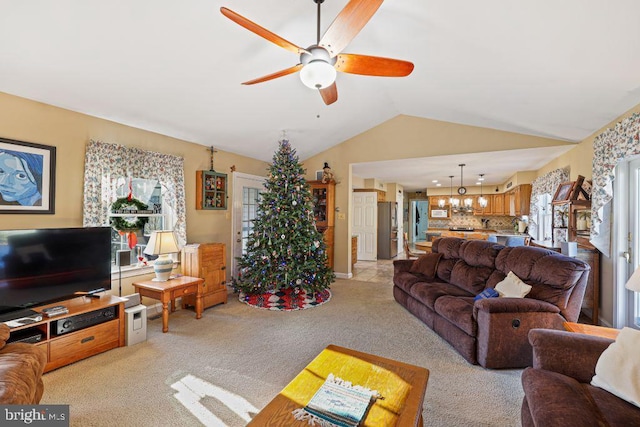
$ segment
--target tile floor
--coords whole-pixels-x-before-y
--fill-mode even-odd
[[[393,260],[378,260],[376,261],[359,261],[354,265],[352,273],[353,273],[352,280],[383,283],[393,283]],[[393,259],[404,259],[397,257]]]
[[[365,261],[361,260],[354,265],[352,273],[352,280],[356,280],[383,283],[393,283],[393,261],[399,259],[406,259],[404,252],[399,254],[396,257],[390,260]],[[410,249],[415,251],[415,246],[410,243]]]

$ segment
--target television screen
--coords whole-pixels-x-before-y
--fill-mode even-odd
[[[102,288],[111,289],[111,262],[110,257],[111,227],[97,227],[92,228],[37,229],[31,230],[0,230],[0,314],[22,309],[26,309],[70,298],[77,293],[88,292]]]

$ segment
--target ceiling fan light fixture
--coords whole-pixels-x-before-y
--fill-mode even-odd
[[[300,72],[300,78],[304,85],[312,89],[323,89],[332,85],[336,79],[337,73],[334,67],[327,62],[321,59],[317,59],[311,61],[302,68]]]

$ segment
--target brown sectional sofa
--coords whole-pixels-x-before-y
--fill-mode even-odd
[[[563,321],[577,321],[580,311],[590,267],[582,261],[545,249],[526,246],[522,247],[507,247],[491,242],[447,237],[433,241],[432,252],[441,254],[433,275],[411,272],[413,264],[419,260],[394,260],[393,294],[396,300],[452,345],[468,362],[488,368],[519,368],[530,366],[532,362],[532,351],[528,339],[528,331],[534,328],[563,329]],[[506,277],[511,270],[524,282],[533,287],[525,298],[490,298],[474,301],[474,297],[486,288],[492,288]]]
[[[42,376],[47,359],[46,349],[33,344],[17,343],[6,344],[10,330],[5,324],[0,323],[0,405],[23,405],[39,403],[43,393],[44,387]]]
[[[522,427],[545,426],[581,427],[596,426],[640,426],[640,408],[602,389],[589,385],[595,373],[595,366],[601,354],[613,341],[605,338],[560,331],[534,329],[529,334],[529,339],[533,349],[533,367],[523,370],[522,383],[525,394],[522,405],[521,416]]]

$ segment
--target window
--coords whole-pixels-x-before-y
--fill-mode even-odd
[[[184,178],[184,161],[182,157],[90,140],[87,146],[85,157],[85,170],[83,226],[88,227],[109,225],[110,206],[116,199],[128,196],[130,184],[133,196],[147,205],[159,208],[160,213],[149,214],[149,220],[144,229],[135,234],[139,241],[137,248],[144,247],[148,237],[153,230],[170,229],[174,231],[180,246],[186,244],[186,216]],[[115,229],[112,241],[113,260],[117,250],[123,248],[123,239]],[[124,248],[129,249],[124,239]]]
[[[138,261],[139,257],[143,256],[142,252],[145,247],[152,232],[158,230],[173,230],[175,222],[174,210],[172,206],[164,201],[162,197],[163,191],[166,191],[166,187],[156,180],[152,180],[139,178],[134,178],[130,180],[132,196],[148,206],[154,213],[145,215],[149,218],[143,229],[136,232],[137,242],[136,246],[131,250],[126,235],[114,229],[112,231],[111,257],[112,267],[116,267],[116,260],[117,252],[123,250],[130,251],[130,256],[129,263],[134,266]],[[115,191],[116,199],[126,197],[129,193],[129,181],[125,177],[121,177],[115,182],[116,189]]]
[[[551,216],[552,212],[551,205],[552,195],[546,193],[539,196],[537,203],[538,206],[536,223],[538,224],[537,231],[537,235],[533,237],[539,241],[550,241],[552,232],[552,220]]]
[[[254,221],[257,215],[257,210],[260,200],[260,189],[248,187],[244,187],[243,189],[242,236],[242,255],[248,251],[246,246],[250,235],[253,231],[254,225]]]

